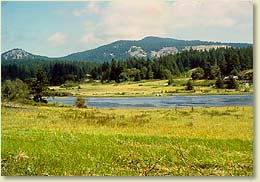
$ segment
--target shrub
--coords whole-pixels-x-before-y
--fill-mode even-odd
[[[140,73],[138,72],[137,72],[134,78],[134,81],[140,81],[141,79]]]
[[[174,84],[174,82],[173,78],[170,78],[168,81],[168,85],[170,85]]]
[[[85,99],[81,97],[77,97],[76,101],[75,102],[75,106],[79,108],[85,108],[86,107],[85,104]]]
[[[24,102],[30,98],[29,95],[28,85],[21,80],[19,79],[17,79],[13,81],[9,80],[6,80],[2,85],[1,91],[2,95],[1,94],[2,100],[7,101],[19,101]]]
[[[69,88],[76,87],[80,87],[78,83],[70,81],[64,81],[66,82],[59,87],[67,89]]]
[[[191,76],[193,80],[195,80],[203,78],[204,74],[204,70],[201,68],[197,68],[192,74]]]
[[[186,90],[193,90],[193,86],[191,82],[191,80],[189,80],[186,85]]]
[[[250,92],[250,88],[248,87],[249,88],[245,88],[244,92]]]
[[[216,88],[218,88],[223,89],[224,87],[224,82],[220,76],[219,76],[215,83]]]
[[[227,88],[230,89],[238,89],[239,87],[239,85],[238,80],[237,82],[234,78],[230,78],[227,83]]]

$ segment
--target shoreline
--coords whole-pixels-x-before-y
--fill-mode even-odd
[[[137,97],[135,98],[141,97],[139,98],[146,97],[164,97],[181,96],[206,96],[223,95],[254,95],[254,93],[252,92],[243,92],[235,93],[231,92],[229,93],[185,93],[167,94],[162,94],[161,96],[157,96],[153,94],[154,95],[142,95],[138,94],[134,95],[115,95],[79,95],[75,94],[64,96],[49,96],[52,97],[81,97],[96,98],[94,97],[103,98],[113,98],[118,97],[122,98],[129,97]]]

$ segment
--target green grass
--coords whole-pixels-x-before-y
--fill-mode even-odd
[[[97,109],[93,108],[81,109],[65,107],[61,108],[50,106],[41,107],[23,106],[19,108],[10,108],[2,107],[2,175],[39,175],[68,176],[72,175],[125,176],[158,176],[162,175],[187,176],[215,175],[220,176],[253,176],[253,116],[252,107],[237,107],[162,109]]]
[[[102,84],[99,82],[90,83],[86,83],[80,84],[80,90],[78,87],[74,87],[64,88],[63,86],[59,87],[60,86],[51,87],[49,88],[53,89],[59,93],[67,93],[71,95],[77,96],[92,97],[97,97],[101,96],[102,97],[121,96],[125,97],[126,96],[153,96],[159,93],[164,96],[179,95],[187,95],[217,94],[252,94],[253,90],[252,84],[246,93],[243,89],[238,90],[230,89],[231,90],[225,89],[215,89],[212,85],[216,82],[213,80],[198,80],[192,81],[194,87],[194,91],[186,91],[186,84],[189,78],[178,78],[174,80],[174,84],[167,86],[168,80],[144,80],[137,82],[108,83]]]

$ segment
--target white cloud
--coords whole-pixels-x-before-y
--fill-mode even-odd
[[[55,33],[50,36],[49,35],[48,42],[53,46],[57,46],[62,45],[66,42],[67,38],[67,35],[64,33],[61,32],[57,32]]]
[[[72,11],[72,14],[75,16],[81,16],[85,14],[96,14],[100,12],[100,10],[97,4],[99,3],[95,1],[89,1],[84,8],[80,9],[79,9]]]
[[[167,19],[165,11],[169,8],[167,7],[168,3],[152,0],[148,2],[146,1],[137,1],[139,2],[132,1],[128,1],[124,3],[117,1],[112,1],[103,15],[104,19],[102,20],[105,31],[105,35],[110,36],[118,36],[122,39],[132,39],[141,38],[147,35],[155,35],[153,34],[162,35],[166,35],[165,26],[166,28]]]
[[[248,1],[226,0],[204,0],[190,1],[180,0],[169,2],[170,1],[150,0],[148,1],[144,0],[140,1],[130,0],[124,2],[115,0],[108,3],[101,9],[98,2],[88,2],[85,8],[73,13],[78,16],[89,13],[98,17],[98,21],[94,21],[88,18],[85,24],[85,30],[86,32],[81,41],[86,42],[94,46],[95,44],[108,42],[120,39],[140,39],[146,36],[151,35],[166,37],[175,37],[175,35],[181,35],[184,37],[176,37],[181,38],[205,39],[205,37],[213,40],[215,36],[211,30],[218,31],[218,39],[222,36],[221,42],[222,41],[229,38],[228,32],[240,33],[233,38],[238,39],[244,36],[248,39],[253,28],[253,9],[252,2]],[[242,26],[243,31],[240,30]],[[244,31],[243,35],[240,34]]]
[[[250,2],[240,1],[222,1],[207,1],[195,1],[191,3],[189,2],[176,1],[170,8],[172,12],[171,14],[173,23],[177,23],[176,28],[188,27],[193,28],[198,27],[202,27],[209,28],[207,27],[226,28],[231,28],[237,24],[239,24],[244,17],[245,16],[251,15],[247,13],[252,11],[252,5]]]
[[[90,46],[93,46],[98,45],[104,42],[105,40],[96,36],[92,34],[86,34],[84,35],[83,35],[80,41],[84,43],[87,43],[89,47]]]

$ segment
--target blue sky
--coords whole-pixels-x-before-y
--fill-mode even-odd
[[[146,36],[156,36],[167,37],[190,40],[194,39],[227,42],[253,42],[253,9],[252,2],[248,1],[235,0],[217,1],[212,0],[182,1],[167,1],[153,0],[145,1],[129,0],[127,1],[102,1],[90,2],[86,1],[80,2],[2,2],[2,13],[1,17],[2,25],[1,34],[2,44],[2,52],[15,48],[21,48],[34,54],[38,54],[53,57],[64,56],[74,52],[82,51],[90,49],[118,40],[128,40],[141,39]]]

